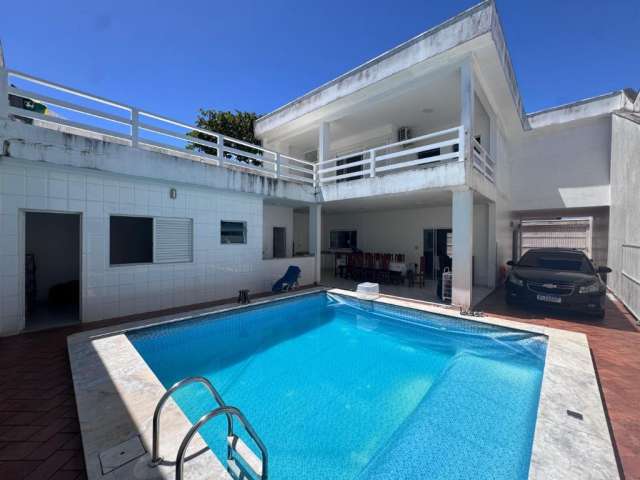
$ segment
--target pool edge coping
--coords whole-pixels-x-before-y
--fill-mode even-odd
[[[196,317],[232,311],[325,291],[330,293],[513,329],[545,335],[547,339],[547,351],[539,402],[528,478],[537,480],[551,478],[620,478],[604,408],[586,335],[578,333],[488,316],[476,317],[461,315],[457,309],[428,302],[387,295],[370,296],[346,290],[317,287],[259,299],[247,305],[228,304],[115,325],[77,333],[68,337],[68,347],[88,478],[116,480],[123,478],[173,478],[174,469],[170,466],[153,469],[147,467],[151,442],[151,420],[155,403],[166,390],[127,338],[126,333],[132,330],[182,321]],[[145,455],[105,475],[100,472],[99,453],[138,434],[147,450]],[[171,399],[166,405],[162,420],[161,452],[177,450],[179,441],[169,443],[166,439],[180,439],[192,424]],[[184,464],[190,479],[211,478],[212,461],[215,467],[215,478],[229,478],[220,461],[209,451]],[[111,425],[102,417],[100,407],[112,414],[115,402],[122,404],[131,417],[128,425],[121,425],[123,418]],[[96,361],[104,367],[103,377],[95,378]],[[199,449],[204,446],[204,441],[198,436],[194,440]],[[583,416],[581,420],[569,414],[567,410]]]

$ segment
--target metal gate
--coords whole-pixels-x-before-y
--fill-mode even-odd
[[[584,218],[567,218],[543,220],[522,220],[520,227],[520,256],[530,249],[535,248],[568,248],[581,250],[590,258],[592,258],[592,217],[586,217]]]

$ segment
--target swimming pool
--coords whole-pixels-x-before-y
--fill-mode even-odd
[[[188,376],[201,375],[211,380],[228,403],[241,409],[265,442],[270,454],[270,479],[280,479],[505,478],[527,478],[546,349],[545,336],[373,302],[365,302],[327,293],[316,293],[258,306],[127,332],[128,338],[166,388]],[[192,423],[216,406],[200,385],[191,385],[173,396]],[[210,423],[200,432],[207,443],[223,459],[225,430],[222,418]]]

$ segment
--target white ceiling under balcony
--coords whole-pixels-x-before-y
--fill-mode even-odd
[[[368,102],[348,115],[332,123],[333,132],[341,136],[348,136],[387,125],[392,125],[397,127],[404,126],[415,128],[442,128],[457,124],[459,116],[459,75],[454,70],[443,74],[417,79],[415,83],[405,90],[393,92],[389,95],[374,102]]]
[[[372,211],[389,210],[408,209],[424,207],[450,207],[452,203],[452,192],[449,190],[422,190],[396,195],[381,196],[350,199],[323,203],[322,211],[327,214],[365,212]],[[487,199],[478,193],[474,193],[474,204],[481,204],[487,203]]]
[[[394,132],[399,127],[410,127],[415,134],[447,128],[459,124],[459,75],[456,69],[450,68],[406,80],[397,88],[391,88],[378,95],[367,96],[365,100],[344,110],[330,121],[332,144],[339,143],[355,138],[369,135],[375,137],[382,131]],[[305,152],[317,148],[318,138],[317,129],[311,129],[287,138],[286,143],[294,152]]]

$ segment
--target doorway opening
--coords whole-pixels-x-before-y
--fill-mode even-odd
[[[438,278],[445,267],[451,268],[452,250],[452,229],[425,229],[423,232],[423,254],[425,258],[425,278],[433,280]]]
[[[273,227],[273,258],[284,258],[287,256],[286,247],[286,228],[282,227]]]
[[[48,328],[80,322],[80,214],[27,212],[25,220],[25,329],[30,330]]]

